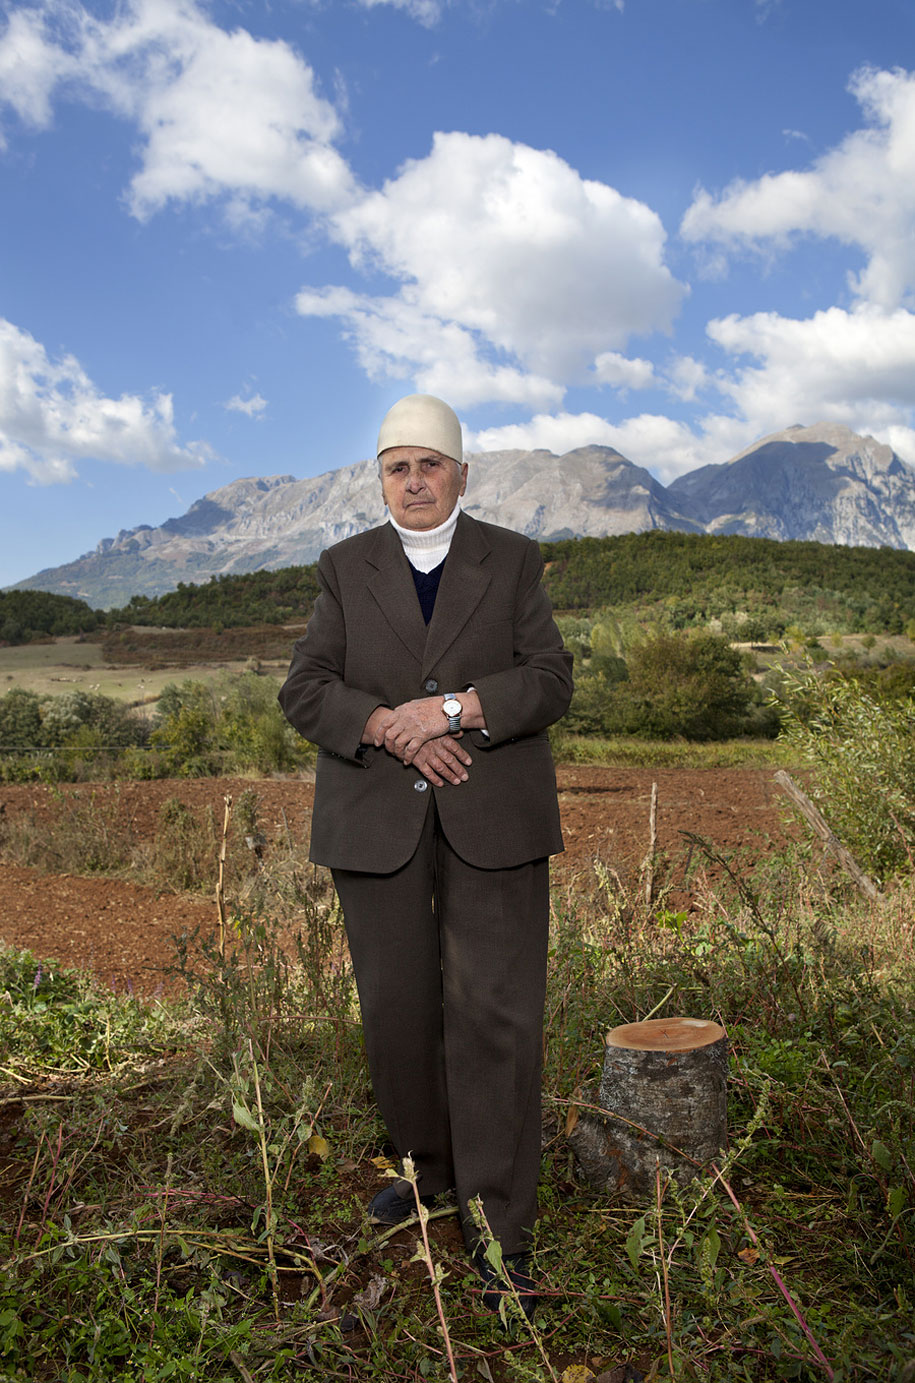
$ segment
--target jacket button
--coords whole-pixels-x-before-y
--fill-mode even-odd
[[[431,678],[425,682],[425,691],[431,694],[437,692],[439,684],[438,684],[437,680]]]
[[[427,780],[423,778],[416,781],[413,785],[414,790],[418,792],[424,792],[428,789],[428,784]]]

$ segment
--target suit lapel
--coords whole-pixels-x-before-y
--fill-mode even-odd
[[[430,673],[462,630],[480,603],[491,581],[486,561],[491,549],[478,524],[462,512],[459,517],[438,590],[433,614],[425,640],[425,649],[422,655],[422,678]]]
[[[417,661],[421,663],[427,638],[427,629],[423,619],[410,569],[399,538],[392,526],[388,523],[375,530],[376,540],[366,555],[366,561],[372,569],[368,577],[368,586],[382,614],[394,632]]]

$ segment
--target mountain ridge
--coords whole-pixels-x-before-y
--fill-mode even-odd
[[[915,549],[915,471],[889,447],[839,424],[822,423],[807,427],[797,424],[763,438],[728,461],[703,466],[665,485],[612,447],[588,444],[565,452],[511,450],[471,454],[465,509],[472,516],[501,524],[543,541],[661,529]],[[201,582],[216,576],[312,562],[325,546],[384,521],[375,460],[365,460],[305,480],[288,475],[240,478],[201,497],[181,516],[119,532],[72,562],[41,571],[12,587],[76,596],[97,607],[125,605],[133,595],[160,595],[182,582]]]

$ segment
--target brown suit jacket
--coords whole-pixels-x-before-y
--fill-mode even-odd
[[[305,636],[296,643],[290,671],[279,698],[290,724],[319,747],[310,859],[330,867],[384,874],[398,869],[414,853],[433,793],[447,840],[461,857],[478,868],[505,868],[562,850],[554,771],[546,729],[566,711],[572,693],[571,656],[564,648],[541,583],[542,563],[536,542],[515,533],[460,514],[429,626],[424,624],[410,570],[399,537],[389,523],[325,549],[317,565],[321,591]],[[462,691],[471,684],[479,694],[490,738],[473,731],[463,739],[473,758],[468,782],[436,788],[383,749],[359,749],[365,721],[378,705],[394,706],[417,697]]]

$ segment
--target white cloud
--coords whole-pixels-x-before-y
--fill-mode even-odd
[[[457,132],[436,135],[428,158],[410,161],[378,191],[367,194],[331,219],[331,233],[346,247],[356,270],[383,272],[402,286],[390,298],[346,296],[327,288],[318,301],[311,289],[299,296],[299,311],[333,315],[336,301],[363,363],[377,374],[386,354],[397,377],[419,371],[426,379],[433,356],[444,371],[457,356],[465,404],[509,398],[517,402],[556,400],[569,382],[584,381],[595,358],[624,346],[632,335],[669,329],[684,292],[664,263],[665,234],[659,218],[647,206],[602,183],[586,180],[554,153],[517,144],[499,135],[475,136]],[[378,326],[410,325],[389,349]]]
[[[616,352],[603,352],[596,357],[594,364],[594,375],[599,383],[608,384],[622,390],[647,388],[655,383],[654,368],[651,362],[641,358],[628,358]]]
[[[666,483],[678,475],[708,461],[724,459],[720,454],[712,455],[701,437],[697,437],[687,425],[662,415],[643,414],[615,424],[594,413],[561,414],[539,415],[524,423],[484,429],[467,437],[467,450],[488,451],[515,449],[547,449],[559,455],[583,446],[600,445],[613,447],[629,460],[650,470]]]
[[[449,0],[357,0],[363,8],[370,9],[385,4],[404,11],[427,27],[436,23],[441,16],[442,10]]]
[[[52,99],[55,88],[66,76],[75,75],[78,63],[63,50],[48,39],[42,11],[29,9],[12,12],[0,41],[0,98],[15,110],[23,122],[34,128],[46,128],[53,118]]]
[[[873,429],[873,434],[877,440],[889,445],[903,459],[915,467],[915,427],[910,427],[898,425],[890,425],[885,427]]]
[[[757,313],[747,317],[731,316],[708,323],[708,335],[731,356],[749,357],[756,363],[740,365],[730,376],[718,376],[717,387],[734,402],[741,415],[764,432],[796,422],[835,421],[869,432],[893,426],[909,427],[915,417],[915,314],[900,308],[891,313],[863,305],[852,312],[833,307],[806,319],[789,319],[774,313]]]
[[[294,300],[300,315],[341,319],[345,336],[352,341],[359,364],[371,380],[396,379],[412,380],[418,391],[446,396],[456,408],[466,408],[481,400],[520,404],[531,409],[559,405],[565,390],[546,378],[520,370],[513,365],[485,359],[480,353],[476,334],[453,322],[442,322],[401,297],[375,298],[339,286],[321,289],[304,288]]]
[[[666,384],[669,391],[676,397],[686,402],[694,401],[699,391],[705,389],[709,383],[709,374],[705,365],[691,356],[677,356],[666,371]]]
[[[257,393],[244,399],[241,395],[236,394],[225,403],[224,407],[229,411],[233,411],[245,414],[250,418],[256,418],[263,413],[267,406],[267,400]]]
[[[179,444],[176,436],[171,395],[158,393],[145,398],[125,394],[116,399],[103,396],[71,354],[52,362],[44,348],[29,333],[0,318],[0,471],[25,470],[35,482],[45,484],[73,480],[79,460],[92,459],[126,465],[143,465],[157,472],[171,472],[203,465],[213,454],[205,443]]]
[[[323,212],[347,202],[355,186],[349,168],[332,144],[341,131],[336,109],[317,93],[313,71],[286,41],[258,39],[241,28],[228,33],[212,22],[194,0],[130,0],[107,21],[66,0],[47,0],[34,10],[15,10],[0,40],[1,97],[28,123],[45,127],[53,119],[53,96],[65,92],[98,103],[136,124],[142,135],[141,166],[131,182],[128,198],[131,211],[142,220],[169,202],[229,197],[238,204],[280,197],[298,206]]]
[[[831,237],[861,250],[868,260],[863,271],[850,282],[861,299],[890,310],[909,298],[915,288],[915,73],[864,68],[855,73],[849,87],[861,106],[868,123],[814,162],[808,170],[768,174],[753,182],[736,181],[717,197],[700,189],[682,221],[681,232],[687,240],[716,242],[729,247],[749,246],[765,241],[786,246],[798,232]]]
[[[511,352],[529,367],[559,373],[578,369],[602,350],[622,347],[631,335],[669,328],[684,292],[663,263],[665,232],[652,209],[604,184],[584,179],[552,151],[537,150],[498,135],[474,136],[458,132],[436,135],[427,158],[408,161],[397,176],[334,218],[336,232],[356,265],[379,267],[404,283],[412,299],[431,316],[481,331],[495,347]]]

